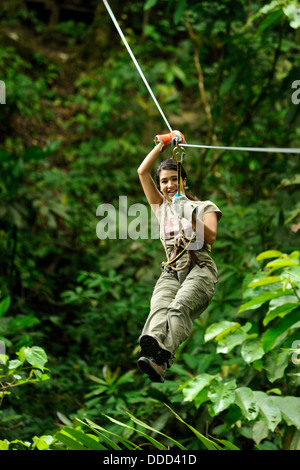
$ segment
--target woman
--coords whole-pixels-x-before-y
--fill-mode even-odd
[[[148,375],[153,382],[164,382],[166,370],[174,362],[176,350],[181,343],[190,336],[194,320],[205,310],[212,300],[217,279],[217,268],[209,253],[212,245],[216,239],[217,224],[222,215],[218,207],[210,201],[199,201],[185,191],[187,179],[185,171],[181,168],[181,190],[178,198],[177,164],[175,159],[167,159],[160,164],[156,171],[156,184],[152,178],[151,172],[160,154],[171,143],[185,143],[184,136],[178,131],[173,131],[168,134],[159,135],[155,137],[156,146],[146,157],[138,169],[139,178],[146,197],[160,224],[160,237],[165,249],[167,257],[167,262],[163,263],[163,271],[155,286],[151,301],[150,312],[139,340],[141,355],[137,364],[139,369]]]

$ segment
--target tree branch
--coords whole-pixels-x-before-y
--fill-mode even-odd
[[[194,31],[189,21],[187,14],[184,15],[185,23],[186,27],[189,35],[194,45],[194,62],[198,77],[198,85],[200,96],[207,122],[208,126],[208,134],[205,146],[206,145],[217,145],[217,137],[214,131],[214,124],[212,116],[211,109],[207,96],[204,83],[204,76],[202,68],[199,57],[199,52],[200,38]],[[200,180],[202,171],[203,171],[205,158],[208,152],[208,149],[203,149],[200,151],[200,155],[196,170],[196,175],[195,180],[196,182]]]

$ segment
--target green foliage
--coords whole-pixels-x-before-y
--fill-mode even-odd
[[[55,438],[66,446],[67,449],[76,450],[123,450],[127,449],[132,450],[142,450],[145,445],[145,440],[150,442],[151,446],[158,450],[166,450],[179,448],[181,450],[188,450],[181,443],[148,425],[124,409],[126,414],[130,417],[131,421],[138,426],[135,428],[106,415],[106,418],[117,424],[119,428],[124,427],[131,430],[143,439],[143,443],[137,444],[124,438],[120,435],[110,432],[89,420],[85,422],[78,420],[81,424],[90,428],[94,434],[88,436],[82,429],[66,427],[56,433]],[[212,440],[207,438],[194,428],[188,424],[176,413],[171,409],[177,419],[188,427],[196,436],[201,443],[204,449],[211,450],[223,450],[227,449],[234,450],[240,450],[235,446],[225,440]],[[152,437],[149,432],[159,436],[162,440],[158,441],[157,438]],[[113,436],[114,440],[107,436]],[[146,433],[143,431],[140,429],[145,429]]]
[[[53,436],[46,435],[39,437],[35,436],[32,443],[24,442],[17,440],[10,442],[6,440],[0,442],[0,446],[1,450],[17,450],[21,447],[24,446],[30,450],[47,450],[45,449],[63,450],[143,450],[147,444],[158,450],[166,450],[179,448],[181,450],[187,450],[181,443],[150,426],[137,418],[127,411],[123,410],[129,416],[133,426],[121,422],[107,415],[107,419],[117,424],[119,428],[131,429],[143,442],[138,444],[129,440],[118,434],[108,430],[87,419],[84,421],[77,419],[73,427],[65,426]],[[203,448],[209,450],[240,450],[229,441],[216,439],[214,440],[208,439],[187,423],[178,415],[172,410],[171,410],[179,421],[186,425],[197,437],[202,444]],[[159,434],[160,441],[150,435],[150,432],[155,435]],[[85,432],[87,426],[89,431]],[[135,429],[134,424],[138,425]],[[142,431],[144,428],[146,432]]]
[[[276,21],[281,18],[285,15],[288,19],[289,23],[291,27],[297,29],[300,25],[300,11],[299,6],[296,1],[292,2],[288,0],[272,0],[271,2],[264,6],[260,8],[258,12],[250,18],[249,23],[262,16],[267,15],[265,19],[260,26],[259,30],[261,31],[271,25]]]
[[[1,407],[4,397],[11,394],[10,389],[26,384],[37,382],[42,382],[49,379],[49,376],[44,366],[48,359],[44,350],[38,346],[31,347],[22,347],[16,354],[19,359],[12,359],[6,354],[0,354],[0,385],[1,389],[0,394],[0,407]],[[2,411],[0,411],[0,422],[1,418]]]
[[[49,376],[41,374],[44,370],[44,365],[47,361],[47,357],[43,349],[37,346],[25,347],[21,348],[17,355],[19,359],[9,360],[9,357],[5,355],[4,359],[1,366],[1,378],[6,385],[1,382],[2,389],[5,389],[32,381],[41,380],[46,380]],[[33,367],[29,370],[27,378],[22,378],[22,372],[25,371],[24,363],[28,363]],[[28,364],[25,365],[28,369]]]
[[[250,428],[252,432],[246,435],[258,444],[279,427],[283,435],[289,425],[298,430],[300,426],[299,415],[300,400],[296,393],[299,382],[298,361],[291,357],[300,336],[299,323],[300,301],[300,281],[299,250],[288,255],[276,250],[267,250],[256,257],[259,262],[271,259],[254,274],[247,275],[243,284],[243,303],[235,313],[246,321],[246,323],[225,320],[210,324],[204,333],[204,344],[214,341],[216,345],[216,353],[225,355],[231,371],[226,377],[205,372],[194,377],[181,386],[185,401],[193,401],[197,409],[206,404],[210,415],[215,417],[225,412],[223,429],[228,431],[234,427]]]

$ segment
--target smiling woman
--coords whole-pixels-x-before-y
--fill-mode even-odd
[[[177,172],[172,170],[162,170],[160,176],[160,187],[161,191],[165,197],[166,197],[170,200],[177,192],[177,187],[178,183]]]
[[[216,240],[217,224],[223,214],[212,201],[200,201],[184,191],[188,176],[181,166],[181,182],[178,181],[177,162],[173,159],[168,159],[162,162],[157,169],[155,174],[156,184],[151,175],[151,171],[160,154],[171,142],[184,143],[184,136],[178,130],[167,134],[156,136],[155,141],[157,145],[146,157],[138,169],[138,173],[142,187],[148,201],[160,224],[160,237],[166,252],[168,262],[162,263],[163,271],[155,286],[150,305],[150,311],[139,340],[141,356],[138,361],[138,368],[149,376],[150,380],[157,382],[164,382],[167,367],[171,367],[175,359],[175,353],[180,344],[190,336],[194,320],[207,308],[213,298],[217,276],[217,268],[210,255],[211,245]]]
[[[156,184],[159,190],[169,199],[173,197],[178,191],[178,173],[177,164],[174,158],[171,158],[166,160],[162,161],[156,170],[155,174],[155,178]],[[193,200],[197,200],[197,198],[190,193],[186,191],[187,175],[183,167],[181,165],[181,178],[180,191],[185,194],[188,199]],[[165,187],[166,183],[169,186]]]

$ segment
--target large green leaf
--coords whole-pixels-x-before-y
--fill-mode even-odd
[[[256,444],[258,444],[264,439],[268,437],[268,432],[269,432],[267,424],[264,421],[260,420],[256,422],[255,422],[252,429],[252,437]]]
[[[271,431],[274,431],[279,423],[281,422],[282,418],[280,410],[277,405],[274,399],[279,397],[268,396],[266,393],[258,391],[253,391],[254,397],[256,403],[259,408],[259,416],[263,422],[265,422],[268,427]]]
[[[7,450],[9,450],[9,442],[6,438],[5,440],[0,440],[0,451]]]
[[[177,5],[173,16],[174,20],[174,23],[177,25],[183,17],[185,8],[186,8],[186,0],[179,0],[177,3]]]
[[[218,353],[227,354],[234,348],[242,343],[246,340],[248,336],[248,332],[252,326],[250,322],[249,322],[242,326],[237,323],[236,325],[225,330],[217,336],[215,340],[218,342],[217,351]]]
[[[282,254],[280,251],[276,250],[268,250],[259,254],[256,258],[259,261],[270,258],[278,258],[282,256]]]
[[[276,11],[274,11],[267,16],[262,22],[258,29],[258,32],[261,33],[266,29],[272,26],[282,18],[282,11],[280,10]]]
[[[158,0],[147,0],[144,6],[145,11],[146,10],[151,8],[156,5],[156,4]]]
[[[282,278],[279,276],[265,276],[265,277],[261,279],[258,281],[251,282],[249,285],[249,287],[258,287],[270,284],[279,283],[277,282],[282,282]]]
[[[48,360],[47,355],[44,350],[41,347],[35,346],[31,347],[27,347],[23,348],[23,352],[27,361],[34,367],[36,367],[42,370],[44,369],[44,365]]]
[[[194,399],[194,402],[197,409],[204,403],[208,401],[209,401],[208,395],[209,389],[209,387],[205,387],[198,393]]]
[[[285,397],[272,397],[275,404],[279,408],[286,423],[290,426],[294,426],[298,429],[300,429],[300,398],[292,396],[287,396]]]
[[[182,385],[182,386],[178,389],[183,391],[184,399],[184,401],[193,401],[198,394],[214,380],[217,377],[212,375],[204,373],[199,375]]]
[[[8,310],[10,306],[11,301],[11,297],[10,296],[6,296],[5,298],[1,300],[0,305],[0,317],[2,317]]]
[[[253,391],[247,387],[240,387],[235,390],[235,402],[241,410],[245,418],[250,421],[254,420],[258,416],[259,410],[257,403],[256,403]]]
[[[299,303],[298,304],[294,303],[281,303],[281,305],[276,306],[278,307],[269,308],[269,310],[266,315],[263,321],[263,325],[266,326],[273,320],[277,317],[283,318],[292,311],[296,308],[298,307]]]
[[[220,380],[212,383],[209,389],[208,396],[212,403],[209,407],[213,415],[217,415],[229,407],[233,403],[235,399],[235,395],[236,381],[232,380],[228,382],[224,382]]]
[[[236,323],[238,322],[224,321],[220,321],[222,322],[214,323],[208,327],[205,333],[204,338],[205,342],[207,342],[213,339],[221,333],[229,328],[234,327],[239,324]]]
[[[266,355],[265,362],[264,366],[267,373],[268,380],[272,383],[280,378],[284,377],[285,370],[288,365],[290,356],[290,351],[280,351],[282,352],[275,351],[271,351]]]
[[[281,289],[277,291],[265,292],[265,293],[254,298],[242,305],[239,309],[237,313],[240,313],[248,309],[258,308],[259,307],[264,303],[269,301],[272,299],[284,296],[290,295],[294,293],[292,290],[283,290]]]
[[[298,307],[297,309],[282,319],[277,322],[274,326],[268,328],[262,336],[261,341],[265,352],[270,351],[280,340],[281,335],[288,332],[291,327],[300,321],[299,312],[300,314],[300,308]]]
[[[250,363],[255,361],[263,357],[265,353],[265,352],[260,341],[256,339],[248,339],[242,344],[241,351],[241,355],[246,363]]]
[[[289,259],[279,259],[281,260],[277,260],[269,262],[266,266],[266,268],[267,268],[271,267],[273,272],[274,268],[279,269],[286,267],[293,266],[299,266],[299,262]]]
[[[292,284],[295,284],[297,288],[300,288],[300,267],[298,266],[292,266],[287,269],[281,274],[281,278],[285,280],[289,280]]]
[[[39,450],[47,450],[53,442],[54,441],[54,437],[50,435],[45,435],[40,437],[34,436],[33,439],[33,448],[35,447]]]

